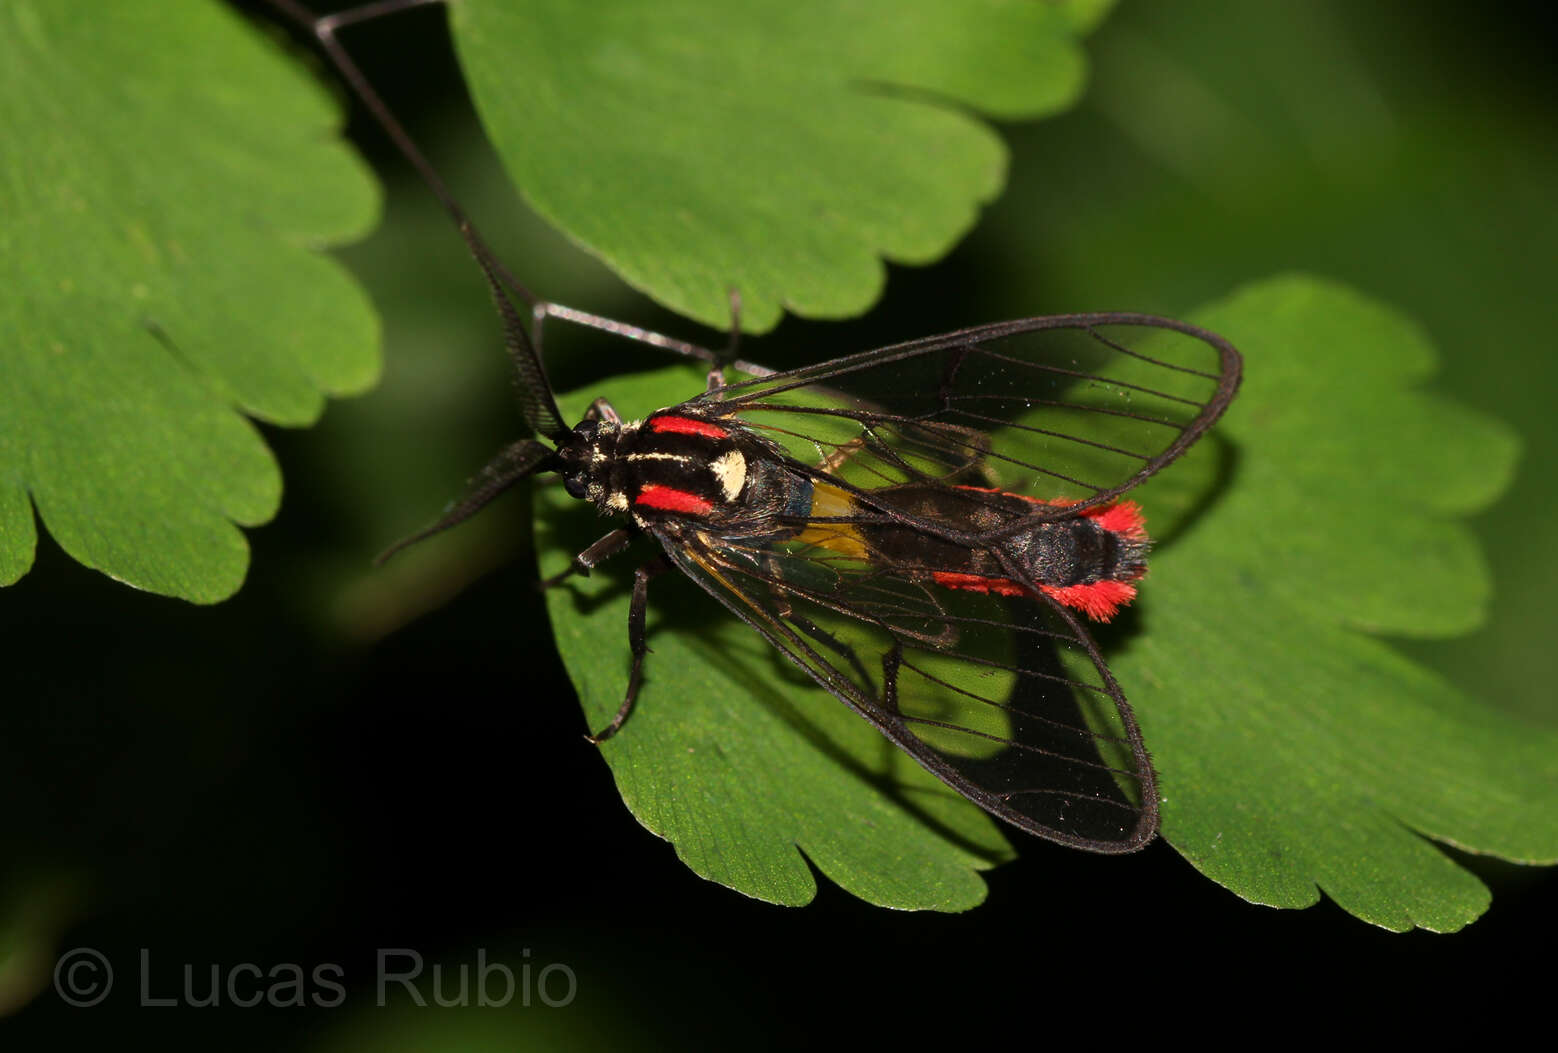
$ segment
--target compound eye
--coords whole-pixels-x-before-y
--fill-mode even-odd
[[[570,474],[564,477],[564,483],[565,489],[570,496],[577,499],[582,499],[586,496],[587,482],[584,472]]]

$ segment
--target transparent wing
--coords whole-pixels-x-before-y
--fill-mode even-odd
[[[1215,422],[1238,390],[1240,354],[1218,335],[1174,320],[1142,315],[1092,314],[1029,319],[959,331],[728,386],[687,404],[703,417],[728,417],[775,444],[790,470],[853,495],[849,500],[817,497],[806,516],[781,515],[782,536],[661,535],[669,558],[794,662],[943,782],[999,817],[1047,839],[1099,852],[1128,852],[1149,842],[1157,827],[1157,793],[1151,764],[1129,706],[1078,617],[1036,588],[1004,539],[1042,520],[1072,516],[1116,498],[1174,460]],[[889,552],[871,545],[888,523],[997,558],[1005,576],[1026,586],[1023,595],[1008,597],[936,585],[899,530]],[[988,489],[1037,497],[1031,515],[1014,516]],[[980,501],[1007,509],[1003,516],[977,516]]]
[[[802,471],[837,481],[858,492],[910,482],[940,481],[1026,493],[1067,506],[1066,511],[1038,513],[1052,518],[1106,502],[1143,481],[1182,452],[1219,418],[1239,386],[1242,359],[1236,349],[1215,333],[1171,319],[1129,314],[1086,314],[1034,318],[973,328],[868,352],[733,385],[692,400],[704,413],[737,417],[750,429],[779,443]]]
[[[1070,612],[1044,598],[1006,599],[919,583],[883,558],[843,558],[833,550],[795,541],[760,546],[694,537],[660,537],[671,561],[944,783],[990,812],[1038,836],[1091,851],[1114,853],[1136,850],[1151,840],[1157,825],[1157,794],[1150,762],[1130,709],[1086,632]]]

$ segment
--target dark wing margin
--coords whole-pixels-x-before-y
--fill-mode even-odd
[[[1223,413],[1239,387],[1243,358],[1227,340],[1198,326],[1146,314],[1110,313],[1040,317],[987,325],[870,351],[729,386],[692,400],[702,413],[731,417],[782,446],[802,472],[834,481],[858,493],[908,482],[948,482],[1031,494],[1064,507],[1040,514],[1052,519],[1111,501],[1148,478],[1194,443]],[[917,523],[937,534],[945,524]]]
[[[806,544],[756,545],[664,536],[661,545],[679,568],[930,773],[993,815],[1040,837],[1097,853],[1125,853],[1141,848],[1155,836],[1158,818],[1156,781],[1134,717],[1092,640],[1073,614],[1053,601],[958,592],[910,580],[899,573]]]

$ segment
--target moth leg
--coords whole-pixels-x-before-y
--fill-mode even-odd
[[[882,705],[886,711],[896,716],[903,716],[898,701],[898,671],[903,659],[902,643],[895,639],[892,648],[882,655],[883,683]]]
[[[543,590],[553,588],[575,574],[587,576],[593,567],[618,554],[629,546],[634,536],[628,529],[616,529],[594,543],[585,550],[575,556],[569,567],[560,573],[540,582],[538,587]]]
[[[967,459],[959,466],[954,467],[944,478],[947,482],[954,482],[960,477],[973,481],[977,481],[992,484],[997,481],[994,473],[987,461],[992,450],[992,440],[990,435],[982,430],[938,421],[934,426],[936,432],[953,433],[966,448],[962,453]]]
[[[636,570],[629,612],[629,639],[632,656],[632,664],[629,681],[623,702],[609,724],[598,733],[585,737],[598,746],[617,732],[629,716],[641,684],[644,658],[649,652],[645,638],[648,582],[671,567],[663,556],[658,556]]]
[[[544,323],[550,312],[551,304],[543,300],[538,300],[530,303],[532,320],[530,335],[532,344],[539,359],[543,354],[543,331]]]
[[[706,393],[718,392],[725,387],[724,370],[725,363],[734,361],[739,348],[740,340],[741,299],[738,289],[732,288],[730,292],[730,309],[731,313],[730,334],[727,344],[707,373],[706,380]]]
[[[330,34],[338,28],[353,24],[372,20],[416,7],[443,2],[443,0],[377,0],[377,2],[367,3],[315,19],[318,33]]]
[[[992,485],[998,481],[988,462],[992,447],[992,438],[980,429],[940,422],[932,424],[914,423],[899,426],[905,437],[913,437],[925,448],[940,448],[946,469],[934,477],[944,482],[955,483],[959,481],[978,482]],[[925,477],[925,473],[906,462],[876,435],[867,433],[839,445],[822,457],[819,467],[828,472],[836,471],[862,450],[872,447],[881,459],[915,477]]]
[[[720,355],[721,361],[725,362],[734,361],[739,350],[741,334],[742,300],[739,290],[733,286],[729,291],[730,318],[729,337],[726,345]]]
[[[720,360],[720,354],[705,347],[632,325],[556,303],[538,301],[533,306],[533,314],[544,317],[553,317],[582,327],[594,329],[631,341],[649,345],[671,353],[715,364]]]
[[[640,327],[555,303],[540,300],[521,291],[521,296],[530,304],[537,332],[533,334],[533,342],[539,343],[539,321],[552,317],[586,328],[595,329],[632,342],[644,344],[684,357],[708,363],[711,371],[730,366],[747,375],[757,377],[771,376],[775,371],[764,366],[733,358],[739,339],[732,337],[724,351],[717,351]],[[733,316],[739,324],[739,295],[733,292]],[[503,271],[504,279],[514,285],[518,285]]]
[[[802,615],[790,611],[783,616],[799,630],[816,642],[837,655],[850,666],[851,670],[859,679],[861,684],[870,685],[871,677],[853,646],[841,641]]]
[[[823,471],[834,472],[848,462],[852,457],[866,446],[866,437],[861,436],[835,447],[833,451],[823,456],[818,464]]]
[[[779,585],[777,573],[773,569],[773,560],[765,558],[764,563],[769,573],[768,587],[775,606],[776,613],[818,644],[840,657],[864,683],[870,683],[870,677],[863,662],[852,646],[842,641],[794,609],[784,589]]]

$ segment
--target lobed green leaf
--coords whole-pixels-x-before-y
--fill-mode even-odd
[[[32,510],[71,556],[133,586],[201,602],[221,600],[240,586],[247,565],[247,544],[237,526],[266,522],[279,502],[280,477],[272,456],[246,415],[289,426],[310,423],[321,413],[325,395],[362,391],[377,375],[377,323],[357,285],[318,249],[362,234],[376,215],[376,191],[358,160],[329,134],[340,124],[339,109],[315,83],[264,41],[227,5],[206,0],[17,0],[0,10],[0,126],[6,146],[0,179],[0,514],[0,582],[13,582],[29,568],[36,540]]]

